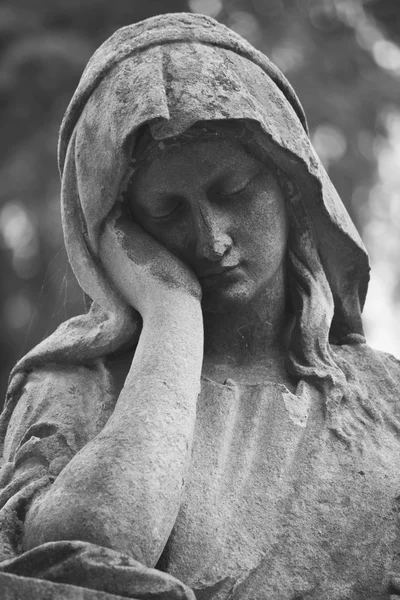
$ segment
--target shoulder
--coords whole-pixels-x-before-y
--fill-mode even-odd
[[[11,390],[2,418],[5,431],[4,456],[11,454],[30,430],[36,435],[45,430],[49,431],[55,428],[67,438],[69,443],[76,451],[102,428],[109,417],[115,404],[116,395],[114,382],[103,360],[98,360],[86,365],[77,365],[62,363],[47,364],[36,368],[29,372],[16,375],[19,379],[19,385]],[[13,388],[13,380],[9,386]]]
[[[388,353],[377,350],[372,348],[366,344],[352,344],[354,345],[331,346],[335,356],[340,359],[347,361],[357,372],[359,376],[367,380],[384,383],[400,383],[400,360]]]
[[[99,393],[103,396],[109,394],[112,388],[112,381],[108,370],[103,360],[96,360],[89,364],[83,365],[78,365],[63,363],[49,364],[40,366],[29,372],[26,376],[22,391],[22,395],[31,401],[35,399],[43,399],[66,402],[70,397],[78,398],[86,404],[89,404],[93,392]]]
[[[376,423],[385,423],[394,431],[400,432],[400,361],[390,354],[373,349],[366,344],[356,344],[354,345],[332,346],[335,360],[344,373],[349,388],[355,393],[357,407],[364,415],[369,414]]]

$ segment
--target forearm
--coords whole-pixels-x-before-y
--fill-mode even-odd
[[[163,548],[174,523],[179,508],[184,479],[190,455],[195,419],[196,402],[199,390],[203,348],[203,333],[200,303],[193,298],[176,292],[172,301],[162,306],[155,306],[147,313],[139,342],[131,368],[113,414],[101,433],[79,452],[59,476],[47,494],[32,507],[26,522],[25,546],[30,547],[55,539],[83,539],[129,553],[148,565],[154,564]]]

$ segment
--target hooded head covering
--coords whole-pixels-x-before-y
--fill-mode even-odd
[[[59,166],[62,177],[62,221],[69,260],[80,285],[93,302],[90,313],[66,322],[18,363],[14,373],[28,370],[41,363],[63,361],[79,364],[104,356],[132,343],[138,326],[133,312],[110,283],[98,258],[98,241],[102,224],[116,202],[121,200],[134,168],[133,156],[138,131],[146,123],[156,141],[176,136],[200,121],[216,122],[238,120],[247,129],[246,142],[250,150],[269,157],[295,184],[300,193],[308,216],[307,223],[297,220],[296,227],[311,228],[314,242],[330,288],[333,318],[331,328],[337,339],[352,334],[362,334],[361,313],[367,289],[369,267],[365,249],[343,205],[309,141],[306,120],[298,98],[287,80],[269,60],[238,35],[211,18],[192,14],[170,14],[155,17],[119,30],[99,48],[88,63],[62,123],[59,145]]]

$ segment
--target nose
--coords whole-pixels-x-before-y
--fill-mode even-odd
[[[207,206],[203,202],[195,217],[196,243],[196,257],[216,261],[220,260],[232,247],[232,239],[228,232],[229,229],[226,217],[217,210],[207,203]]]

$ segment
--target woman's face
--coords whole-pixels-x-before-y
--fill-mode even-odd
[[[133,217],[143,228],[192,269],[200,281],[203,292],[203,310],[215,312],[233,310],[249,302],[268,286],[274,287],[278,271],[283,270],[287,236],[287,219],[283,195],[273,172],[251,155],[238,143],[227,138],[195,140],[160,151],[156,158],[142,167],[134,176],[129,204]]]

